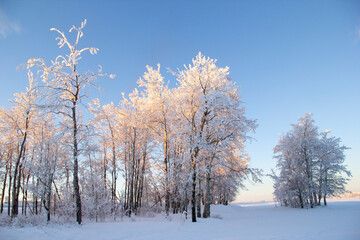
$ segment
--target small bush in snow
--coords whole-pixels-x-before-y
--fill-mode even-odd
[[[218,214],[213,214],[215,215],[211,215],[211,218],[219,219],[223,219],[223,217],[222,216]]]

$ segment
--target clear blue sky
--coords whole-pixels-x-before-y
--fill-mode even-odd
[[[298,117],[308,112],[314,113],[314,119],[321,130],[332,129],[333,135],[341,138],[344,144],[353,149],[347,151],[347,163],[354,176],[348,186],[349,191],[360,192],[360,40],[360,1],[164,1],[21,1],[1,0],[0,5],[0,105],[6,106],[15,92],[24,90],[27,82],[26,71],[16,71],[17,66],[26,62],[28,58],[39,57],[49,60],[64,52],[57,48],[56,33],[48,31],[52,26],[66,32],[73,24],[78,26],[86,17],[88,22],[81,45],[98,47],[101,51],[95,56],[86,56],[82,64],[82,68],[95,70],[97,65],[102,65],[105,72],[116,74],[117,78],[113,80],[99,80],[98,85],[105,90],[104,95],[91,94],[100,98],[103,103],[118,102],[121,98],[121,92],[130,93],[136,86],[136,80],[143,74],[146,65],[161,63],[163,73],[174,87],[176,80],[165,71],[167,67],[175,70],[190,62],[200,50],[205,55],[218,59],[219,66],[230,66],[232,79],[240,86],[248,117],[258,119],[259,127],[253,136],[257,139],[246,147],[252,158],[252,166],[262,168],[267,174],[276,163],[272,156],[272,149],[277,143],[279,136],[290,129],[290,124],[296,122]],[[238,197],[238,201],[272,200],[272,182],[265,176],[263,184],[246,183],[248,190]]]

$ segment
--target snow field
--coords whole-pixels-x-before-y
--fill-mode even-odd
[[[179,240],[186,239],[229,240],[242,239],[247,240],[258,239],[280,239],[303,240],[307,239],[326,240],[336,239],[343,240],[360,240],[360,198],[345,201],[339,200],[329,201],[328,207],[318,207],[314,209],[295,209],[280,207],[270,203],[246,204],[232,204],[228,206],[218,205],[212,207],[212,219],[198,219],[198,223],[191,223],[191,219],[186,220],[180,215],[172,215],[166,220],[162,214],[152,218],[138,217],[132,219],[124,218],[124,222],[106,222],[100,223],[86,222],[81,226],[71,225],[32,227],[14,228],[0,227],[0,240],[95,240],[99,239],[106,240],[137,240],[141,239],[158,240],[162,239]]]

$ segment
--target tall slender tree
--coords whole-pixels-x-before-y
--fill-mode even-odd
[[[163,159],[164,184],[165,200],[165,211],[167,215],[169,215],[170,203],[170,146],[170,142],[172,131],[171,127],[172,125],[172,113],[170,97],[171,93],[164,81],[164,79],[160,73],[160,65],[159,63],[157,69],[147,66],[147,72],[138,81],[139,87],[144,87],[145,89],[142,93],[142,97],[140,100],[142,103],[142,110],[145,121],[146,127],[150,129],[158,141],[162,145]]]
[[[15,105],[14,110],[14,115],[10,114],[6,115],[11,120],[13,126],[19,134],[18,143],[18,149],[16,155],[14,169],[12,187],[12,196],[11,201],[12,205],[11,210],[11,216],[14,217],[18,215],[19,197],[20,190],[21,178],[22,161],[24,161],[26,149],[26,144],[28,137],[30,126],[31,119],[34,110],[34,106],[36,102],[37,92],[35,87],[36,85],[33,74],[29,69],[28,73],[29,85],[25,93],[21,93],[15,94],[16,98],[14,100]]]
[[[32,67],[35,65],[41,68],[42,74],[41,76],[47,90],[46,97],[46,106],[50,108],[55,112],[63,115],[71,123],[68,129],[71,134],[72,143],[73,175],[73,184],[76,206],[76,220],[80,225],[82,221],[81,200],[78,171],[79,171],[79,157],[81,153],[80,142],[80,136],[84,126],[81,120],[80,105],[86,94],[85,90],[89,85],[93,85],[98,76],[104,76],[100,68],[98,73],[89,72],[79,73],[77,69],[78,62],[81,58],[83,52],[88,51],[92,54],[96,54],[98,49],[94,47],[78,49],[79,41],[83,34],[83,29],[86,23],[86,19],[79,27],[72,27],[68,32],[76,31],[76,38],[74,43],[70,43],[64,33],[55,28],[49,29],[57,32],[60,36],[56,38],[59,42],[58,44],[60,48],[67,46],[69,50],[69,54],[65,56],[59,55],[52,63],[49,67],[43,59],[30,59],[28,62],[28,67]],[[114,77],[112,74],[110,77]]]

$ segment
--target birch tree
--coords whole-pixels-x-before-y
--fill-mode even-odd
[[[72,123],[68,130],[71,135],[72,140],[71,147],[72,145],[73,184],[76,206],[76,220],[80,225],[82,221],[82,212],[78,173],[79,165],[79,157],[81,153],[80,143],[80,134],[84,126],[81,120],[80,106],[86,94],[86,90],[89,85],[93,85],[98,76],[102,76],[107,75],[102,73],[101,68],[98,73],[88,72],[78,73],[77,66],[82,54],[87,51],[95,55],[99,49],[93,47],[79,48],[79,41],[83,34],[83,29],[86,23],[86,19],[79,27],[72,26],[69,32],[75,32],[76,36],[75,42],[71,43],[62,31],[55,28],[49,30],[57,32],[60,36],[56,38],[60,49],[65,46],[70,50],[68,54],[64,56],[60,55],[48,66],[44,60],[39,58],[35,59],[28,60],[28,68],[36,66],[40,68],[42,81],[45,82],[47,107],[51,109],[53,112],[61,114]],[[110,77],[114,77],[112,74]]]

